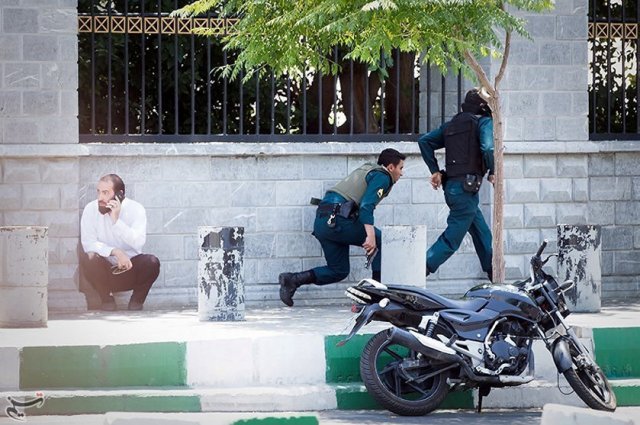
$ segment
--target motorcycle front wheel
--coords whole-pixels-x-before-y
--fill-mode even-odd
[[[449,391],[447,380],[450,373],[446,370],[437,374],[437,369],[423,356],[401,345],[395,344],[388,341],[388,330],[377,333],[367,344],[361,356],[360,367],[361,376],[370,395],[381,405],[390,411],[403,416],[422,416],[434,410],[442,403]]]
[[[581,356],[590,356],[587,354],[581,354],[579,350],[572,345],[570,349],[572,360],[572,368],[564,372],[565,377],[578,396],[592,409],[607,411],[615,411],[617,404],[616,397],[608,380],[601,369],[592,360],[587,362],[581,360]]]

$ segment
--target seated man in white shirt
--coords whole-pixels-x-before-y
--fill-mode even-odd
[[[81,242],[84,252],[80,257],[80,266],[84,275],[101,297],[101,309],[107,311],[116,311],[116,303],[111,293],[123,291],[133,290],[128,306],[128,310],[142,310],[144,302],[152,285],[158,277],[160,266],[158,258],[149,254],[141,254],[146,240],[146,213],[142,204],[125,197],[125,184],[117,174],[109,174],[100,178],[97,187],[97,199],[86,205],[81,218]]]

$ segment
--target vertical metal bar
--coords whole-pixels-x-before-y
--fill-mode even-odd
[[[108,37],[108,48],[107,46],[108,54],[108,78],[107,82],[108,100],[107,104],[108,108],[107,113],[107,129],[106,134],[112,134],[112,59],[112,37],[111,28],[109,28]],[[109,25],[111,21],[111,2],[108,2],[107,8],[108,20],[109,18]]]
[[[622,132],[626,134],[626,105],[625,107],[626,99],[626,62],[625,58],[626,54],[625,45],[625,6],[623,1],[621,9],[622,9],[622,50],[621,54],[622,58],[622,89],[621,93],[622,113]]]
[[[446,77],[443,73],[441,76],[441,125],[444,124],[445,120],[445,112],[446,112],[445,108],[446,94],[445,96],[446,88]]]
[[[426,110],[427,116],[427,132],[431,131],[431,94],[432,96],[431,89],[431,69],[430,62],[431,61],[427,62],[427,89],[426,93],[427,103],[427,112]]]
[[[90,38],[91,40],[91,129],[93,135],[97,134],[96,129],[96,103],[95,80],[95,28],[92,29]],[[91,0],[91,16],[92,24],[95,24],[94,4],[94,0]]]
[[[367,68],[364,75],[365,81],[365,129],[364,133],[369,133],[369,114],[370,110],[369,99],[369,72]]]
[[[291,130],[291,79],[288,73],[287,74],[287,126],[287,134],[290,134]]]
[[[179,134],[179,74],[178,69],[179,65],[178,54],[178,33],[177,30],[175,35],[174,33],[174,117],[175,125],[174,132],[176,135]],[[174,0],[174,10],[178,9],[178,1]],[[174,17],[175,21],[176,31],[178,26],[177,18]],[[161,74],[160,63],[159,65],[158,73]]]
[[[303,108],[302,106],[303,112],[303,131],[302,133],[306,135],[307,133],[307,107],[306,103],[307,99],[306,91],[307,75],[307,69],[305,68],[303,73],[302,82],[302,88]]]
[[[125,0],[124,8],[125,30],[124,39],[125,37],[124,46],[124,52],[125,56],[124,65],[125,76],[124,74],[125,86],[125,109],[124,107],[125,115],[125,123],[124,134],[127,135],[129,134],[129,111],[130,107],[129,102],[129,53],[128,49],[129,45],[129,36],[128,29],[126,25],[128,18],[128,0]]]
[[[380,133],[384,135],[384,120],[385,110],[384,106],[385,100],[386,82],[386,78],[382,80],[380,91],[380,109],[381,113],[380,126]],[[381,50],[380,55],[381,66],[384,65],[384,59]]]
[[[596,89],[596,70],[597,66],[596,57],[596,49],[597,45],[596,30],[597,23],[596,12],[596,0],[592,0],[592,8],[591,12],[594,29],[593,33],[594,37],[591,39],[592,53],[591,67],[592,75],[591,98],[592,99],[590,112],[591,116],[591,131],[594,135],[597,130],[597,107],[596,100],[597,102]]]
[[[611,35],[609,32],[609,36],[607,39],[607,133],[611,133],[611,69]],[[611,23],[611,7],[610,0],[607,0],[607,4],[608,22],[609,26]]]
[[[276,103],[275,96],[275,78],[273,68],[270,73],[271,91],[271,105],[270,130],[271,134],[275,134],[275,101]]]
[[[400,49],[397,49],[396,60],[396,93],[395,116],[395,129],[396,129],[395,133],[399,135],[399,131],[400,123],[399,125],[400,107],[400,75],[401,71],[400,56]]]
[[[353,60],[350,60],[350,103],[350,112],[349,110],[350,116],[350,129],[349,134],[352,135],[354,134],[354,69]]]
[[[244,104],[243,93],[244,93],[243,89],[244,83],[243,85],[244,72],[241,70],[239,74],[239,91],[240,109],[239,130],[239,134],[244,134]]]
[[[146,82],[145,76],[146,70],[146,35],[144,23],[145,12],[144,11],[144,6],[145,2],[143,0],[141,3],[142,31],[141,42],[141,66],[142,70],[141,74],[141,121],[140,134],[146,134]]]
[[[322,134],[323,132],[323,119],[322,108],[323,104],[322,87],[322,71],[318,70],[317,74],[318,82],[318,97],[319,101],[318,108],[318,134]]]
[[[228,108],[227,104],[228,100],[228,79],[225,74],[223,78],[223,135],[227,135],[227,116]],[[226,50],[223,50],[223,65],[225,69],[228,64],[228,59]]]
[[[411,80],[411,129],[410,133],[412,134],[416,133],[416,107],[415,84],[416,79],[415,76],[415,58],[413,64],[410,66],[412,67]]]
[[[338,50],[337,46],[334,46],[334,63],[336,67],[335,70],[334,76],[333,99],[333,135],[337,134],[337,90],[338,74],[337,70],[338,62]]]
[[[637,26],[637,34],[638,36],[636,42],[636,122],[636,132],[640,134],[640,70],[640,5],[636,5],[637,16],[636,20]]]
[[[207,94],[207,135],[211,134],[212,115],[211,96],[211,74],[210,76],[211,68],[211,39],[208,35],[206,38],[207,59],[206,64]],[[210,22],[211,14],[209,11],[207,14],[207,22]]]
[[[158,34],[157,38],[158,44],[157,61],[157,69],[156,67],[158,85],[157,89],[158,97],[158,133],[160,136],[163,132],[163,113],[162,90],[162,53],[161,55],[162,47],[162,36],[161,13],[162,5],[161,0],[158,0],[158,9],[157,14],[159,22],[158,23]]]
[[[380,109],[381,113],[380,124],[380,133],[384,135],[385,127],[384,129],[385,123],[385,109],[384,105],[385,101],[386,81],[386,79],[383,79],[381,84],[380,93]]]
[[[191,32],[190,39],[191,61],[190,60],[191,70],[191,135],[195,134],[195,113],[196,109],[195,96],[195,48],[194,39],[195,35]]]
[[[462,111],[461,110],[462,96],[462,74],[460,69],[458,70],[457,81],[457,104],[458,112]]]
[[[256,116],[255,133],[257,136],[260,132],[260,81],[259,74],[256,70],[255,74],[256,80]]]

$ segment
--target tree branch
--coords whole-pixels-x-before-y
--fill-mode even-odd
[[[498,73],[495,79],[494,85],[497,90],[499,84],[503,77],[506,69],[510,50],[511,36],[511,31],[507,31],[505,37],[504,51],[503,53],[502,62]]]
[[[465,60],[470,67],[472,68],[476,75],[479,79],[482,86],[486,89],[489,94],[493,97],[495,90],[488,78],[486,74],[476,59],[469,50],[465,50],[464,55]]]

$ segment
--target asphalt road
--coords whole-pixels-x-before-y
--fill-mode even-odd
[[[459,425],[523,425],[540,424],[542,409],[536,410],[486,410],[479,414],[473,411],[463,410],[465,411],[449,410],[437,411],[428,415],[420,417],[404,417],[395,415],[387,411],[332,411],[322,412],[318,414],[320,425],[353,425],[368,424],[407,425],[411,424],[420,425]]]

